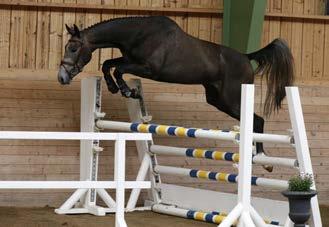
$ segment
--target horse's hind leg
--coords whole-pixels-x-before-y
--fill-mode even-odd
[[[232,117],[240,121],[241,92],[241,88],[237,89],[238,86],[227,88],[223,86],[222,82],[217,82],[210,84],[204,85],[206,92],[206,97],[207,103],[214,106],[219,110],[226,113]],[[255,133],[263,133],[264,127],[264,119],[256,114],[254,115],[253,129]],[[256,150],[257,154],[264,153],[263,144],[256,142]],[[273,168],[272,166],[264,166],[265,169],[271,172]]]

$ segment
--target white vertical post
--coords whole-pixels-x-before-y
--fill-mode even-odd
[[[252,165],[252,144],[253,140],[252,136],[253,132],[253,127],[254,105],[254,85],[242,85],[241,101],[240,128],[240,134],[239,155],[240,159],[239,163],[238,194],[238,200],[243,206],[245,211],[250,211],[251,193],[251,187]]]
[[[94,132],[95,122],[95,115],[98,96],[97,92],[98,92],[100,82],[98,77],[89,77],[81,80],[81,111],[80,124],[81,132]],[[98,141],[87,140],[81,140],[80,145],[80,180],[96,180],[92,178],[97,177],[97,165],[98,159],[97,154],[94,154],[94,146],[98,145]],[[96,205],[96,193],[95,189],[89,189],[84,202],[85,206],[92,206]]]
[[[124,218],[125,200],[125,147],[125,140],[119,135],[115,143],[115,179],[117,187],[116,188],[116,211],[115,218],[116,216],[115,224],[116,222],[115,227],[127,227],[127,225]]]
[[[313,171],[306,132],[301,103],[300,98],[299,92],[297,87],[287,87],[286,89],[289,112],[293,131],[295,145],[300,172],[312,174],[313,176]],[[317,196],[316,196],[311,199],[312,216],[311,221],[314,227],[322,227],[322,224],[319,207]],[[315,190],[315,183],[312,188]]]
[[[238,202],[237,206],[233,209],[219,226],[220,227],[230,227],[233,223],[239,219],[238,227],[255,227],[254,220],[252,218],[257,212],[252,213],[251,200],[251,187],[252,165],[253,122],[254,110],[254,85],[246,84],[242,84],[241,99],[240,130],[239,157],[240,155],[239,164],[238,187]],[[266,226],[265,222],[257,219],[256,223],[261,226]]]

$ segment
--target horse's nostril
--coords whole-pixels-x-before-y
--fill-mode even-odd
[[[58,79],[60,83],[60,84],[64,84],[64,82],[65,82],[63,77],[61,76],[59,76]]]

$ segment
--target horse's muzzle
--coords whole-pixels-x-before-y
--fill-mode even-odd
[[[59,83],[63,85],[68,84],[70,83],[71,79],[71,78],[68,73],[64,67],[64,66],[61,65],[58,73],[58,79]]]

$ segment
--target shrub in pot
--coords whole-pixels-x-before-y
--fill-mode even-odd
[[[289,216],[291,220],[295,223],[294,226],[297,227],[304,227],[309,218],[311,214],[310,211],[310,206],[311,208],[310,202],[311,198],[317,194],[317,192],[311,189],[313,182],[313,176],[310,174],[300,174],[293,177],[288,181],[289,186],[288,190],[282,192],[283,195],[288,198],[289,202]]]

